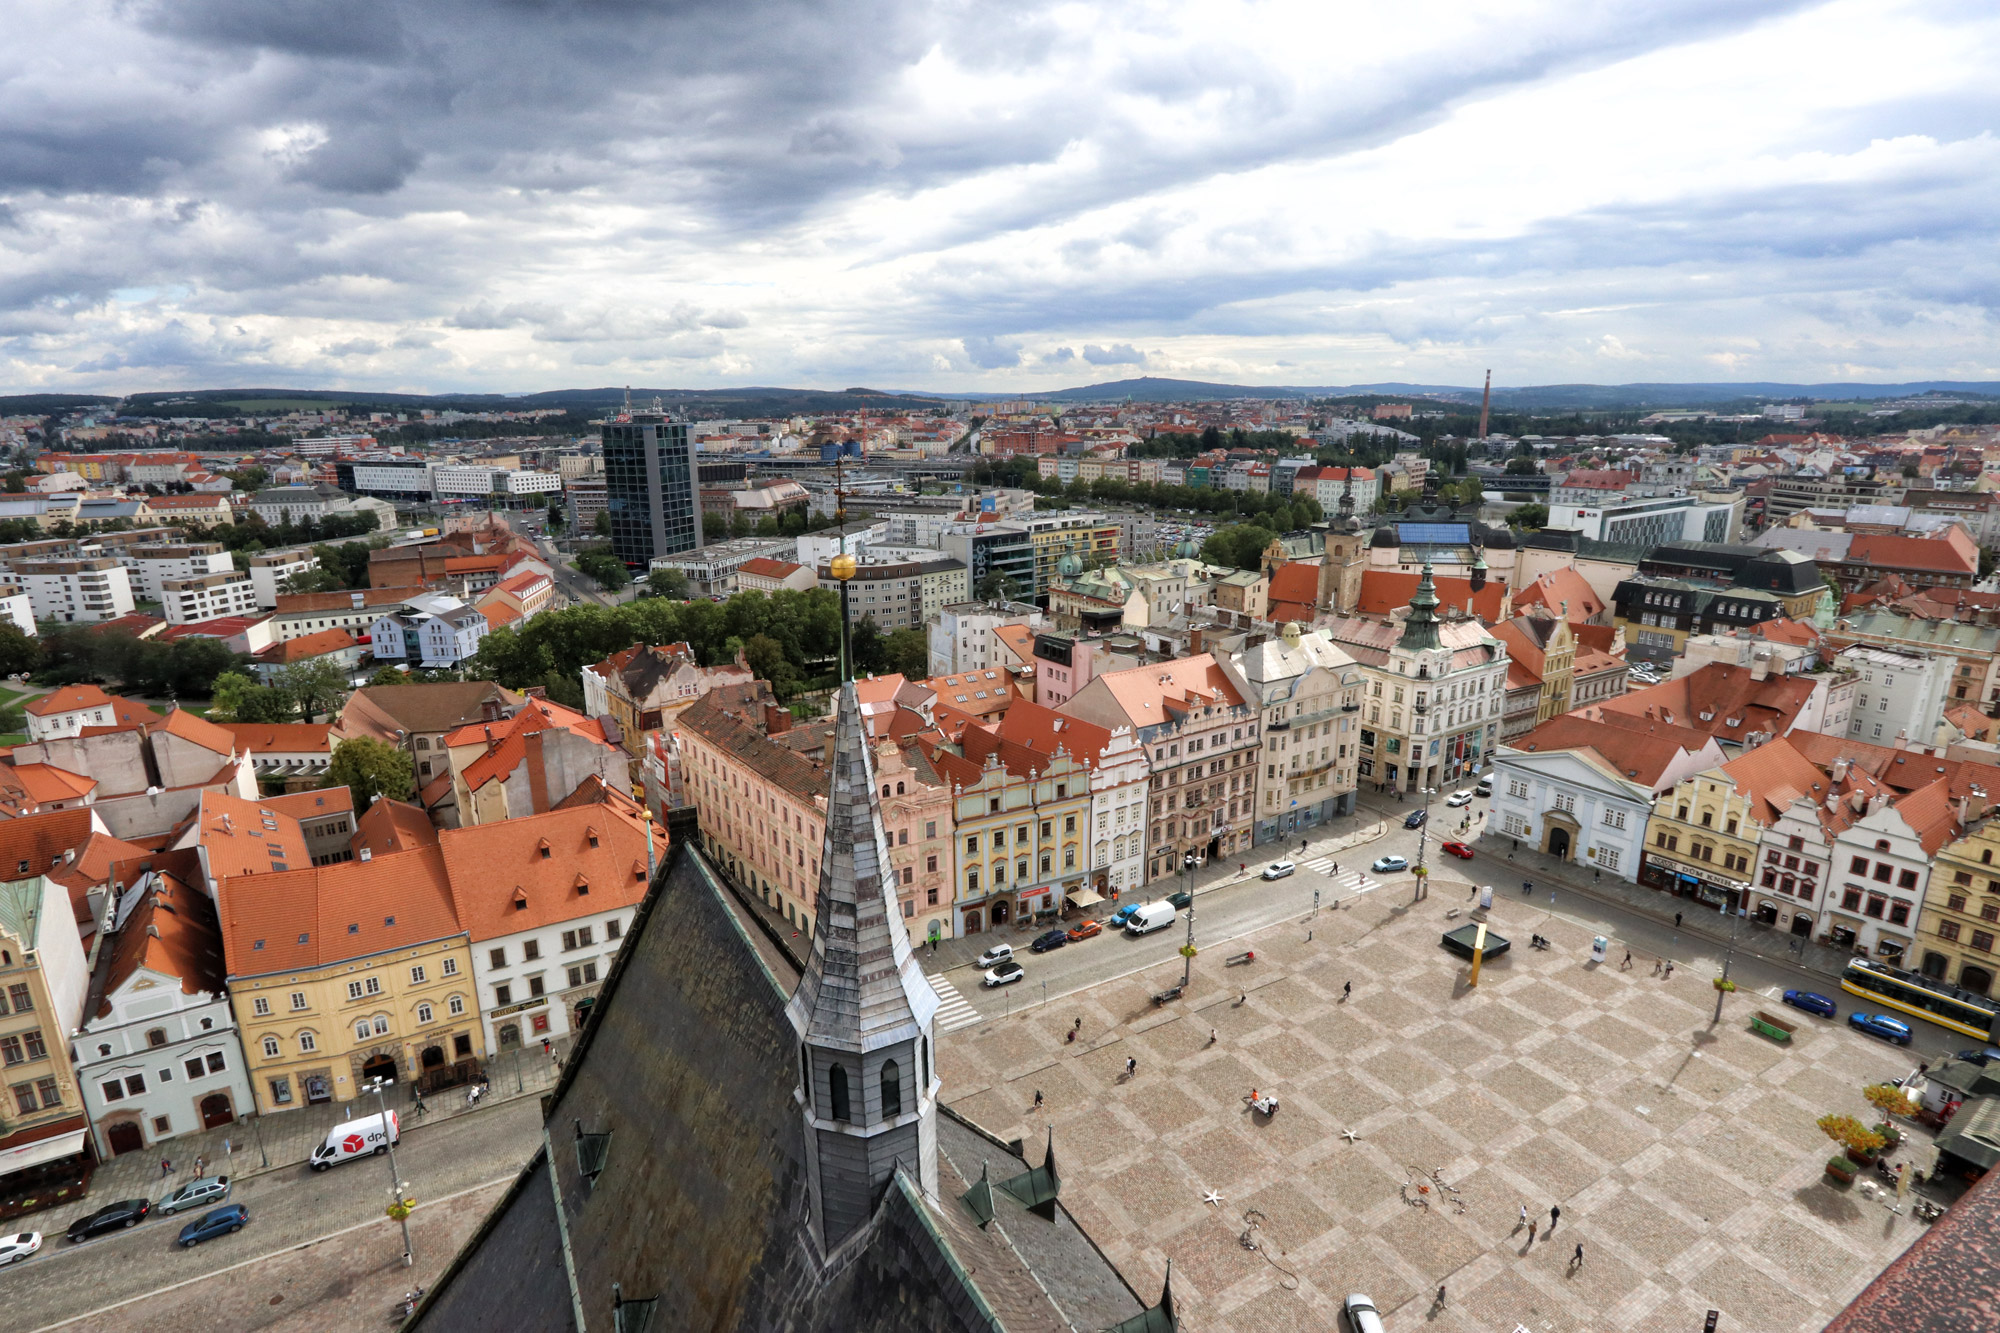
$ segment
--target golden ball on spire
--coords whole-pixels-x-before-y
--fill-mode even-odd
[[[834,579],[844,582],[852,579],[857,571],[857,560],[851,555],[843,553],[835,556],[830,563],[830,574]]]

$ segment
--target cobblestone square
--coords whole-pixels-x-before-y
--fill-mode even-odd
[[[1801,1017],[1796,1041],[1780,1047],[1746,1031],[1749,1012],[1771,1002],[1746,992],[1729,997],[1716,1027],[1708,973],[1689,966],[1665,981],[1640,967],[1590,966],[1578,950],[1513,951],[1487,963],[1477,989],[1465,985],[1466,964],[1436,945],[1465,889],[1439,884],[1430,900],[1410,906],[1392,890],[1243,940],[1257,961],[1231,968],[1204,951],[1184,1000],[1156,1010],[1147,997],[1180,977],[1177,961],[947,1036],[940,1051],[948,1101],[993,1133],[1027,1140],[1031,1161],[1052,1125],[1065,1202],[1142,1293],[1154,1293],[1170,1259],[1184,1328],[1195,1331],[1333,1328],[1345,1292],[1369,1292],[1395,1329],[1688,1329],[1717,1307],[1731,1329],[1815,1331],[1918,1235],[1920,1224],[1862,1193],[1827,1186],[1820,1167],[1833,1148],[1812,1122],[1830,1109],[1865,1114],[1860,1087],[1906,1072],[1910,1058],[1831,1023]],[[1489,919],[1512,940],[1550,928],[1545,913],[1502,897]],[[1244,1103],[1252,1086],[1281,1100],[1269,1121]],[[1918,1132],[1899,1160],[1928,1163],[1928,1138]],[[1524,1202],[1539,1225],[1533,1244],[1517,1215]],[[1110,936],[1081,946],[1112,953],[1126,941]],[[1439,1283],[1449,1290],[1445,1309],[1431,1309]],[[1564,1208],[1552,1237],[1547,1210]],[[1081,1016],[1080,1040],[1062,1040]]]

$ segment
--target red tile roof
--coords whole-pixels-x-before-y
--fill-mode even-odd
[[[647,890],[646,822],[608,804],[592,804],[439,833],[439,843],[458,920],[476,942],[636,905]],[[659,837],[655,857],[663,857],[665,840]]]
[[[35,716],[48,717],[91,708],[109,706],[112,698],[92,683],[60,687],[30,701],[24,705],[24,711]]]
[[[1603,712],[1650,716],[1705,732],[1721,739],[1738,743],[1755,731],[1781,736],[1788,732],[1816,686],[1812,679],[1789,675],[1771,675],[1757,681],[1751,668],[1711,663],[1687,675],[1592,705]]]
[[[347,786],[335,786],[262,798],[260,803],[267,808],[303,821],[353,811],[353,792]]]
[[[1420,574],[1371,569],[1363,572],[1356,614],[1381,617],[1406,608],[1420,581]],[[1503,620],[1508,591],[1502,582],[1489,579],[1484,588],[1474,593],[1469,579],[1434,575],[1433,582],[1440,608],[1453,607],[1462,610],[1471,602],[1474,614],[1490,622]]]
[[[81,848],[94,832],[95,817],[87,807],[68,810],[29,814],[0,821],[0,881],[9,881],[49,872],[63,864],[65,854]]]
[[[179,979],[183,995],[220,994],[224,988],[226,968],[216,907],[202,887],[162,870],[134,905],[114,938],[109,964],[99,993],[104,997],[94,1017],[106,1017],[113,1011],[108,997],[141,969]]]
[[[1947,536],[1935,538],[1873,535],[1856,535],[1849,546],[1847,562],[1894,569],[1956,575],[1976,576],[1978,571],[1977,547],[1966,538],[1962,543],[1951,539],[1949,534],[1956,533],[1963,537],[1962,528],[1946,529]]]
[[[747,560],[739,569],[739,573],[781,580],[787,578],[804,567],[800,564],[761,557]]]
[[[1281,617],[1285,620],[1311,620],[1311,610],[1317,602],[1319,591],[1320,566],[1293,561],[1280,567],[1272,572],[1267,594],[1271,620],[1275,622],[1281,619],[1278,608],[1283,604],[1307,607],[1305,615],[1289,613]]]
[[[1657,789],[1670,765],[1690,753],[1698,753],[1711,742],[1705,734],[1660,723],[1640,732],[1602,721],[1594,721],[1571,713],[1550,719],[1508,745],[1516,749],[1534,753],[1587,748],[1596,754],[1608,769],[1651,789]]]
[[[1545,605],[1573,622],[1593,619],[1606,609],[1606,604],[1574,568],[1566,567],[1544,573],[1513,596],[1516,610],[1532,605]]]
[[[302,970],[446,938],[461,933],[452,904],[442,853],[434,846],[391,855],[285,871],[231,876],[221,880],[218,896],[228,971],[236,977]]]
[[[258,661],[270,664],[288,664],[359,646],[359,640],[346,628],[333,628],[274,643],[254,655]]]
[[[401,801],[381,799],[374,802],[358,821],[351,845],[357,857],[364,847],[375,857],[437,844],[438,834],[423,808]]]
[[[216,723],[221,730],[233,736],[237,753],[265,754],[270,753],[308,753],[331,752],[331,724]]]

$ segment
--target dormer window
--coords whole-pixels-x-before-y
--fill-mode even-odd
[[[538,840],[538,849],[542,859],[550,859],[552,854],[551,844],[546,839]]]

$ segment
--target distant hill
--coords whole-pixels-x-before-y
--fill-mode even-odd
[[[126,408],[135,414],[158,416],[200,416],[225,406],[234,410],[284,409],[318,404],[406,411],[414,409],[484,411],[559,408],[596,413],[621,404],[628,390],[623,387],[567,389],[522,395],[484,394],[424,394],[306,389],[244,388],[134,393],[125,400]],[[771,415],[870,407],[895,407],[924,412],[937,406],[934,398],[859,388],[831,391],[769,387],[695,389],[633,388],[629,392],[635,408],[649,407],[657,397],[666,408],[695,407],[712,415],[756,414]],[[38,399],[58,399],[62,402],[111,402],[117,400],[79,395],[37,395]]]
[[[1832,383],[1794,384],[1776,382],[1640,383],[1617,385],[1573,384],[1493,388],[1493,404],[1512,410],[1699,407],[1805,398],[1838,401],[1892,399],[1935,393],[2000,398],[2000,382],[1923,381],[1897,384]],[[1190,401],[1247,398],[1351,397],[1405,396],[1477,404],[1482,387],[1393,382],[1330,386],[1224,384],[1148,376],[1048,392],[939,395],[987,400],[1016,397],[1042,402]]]

